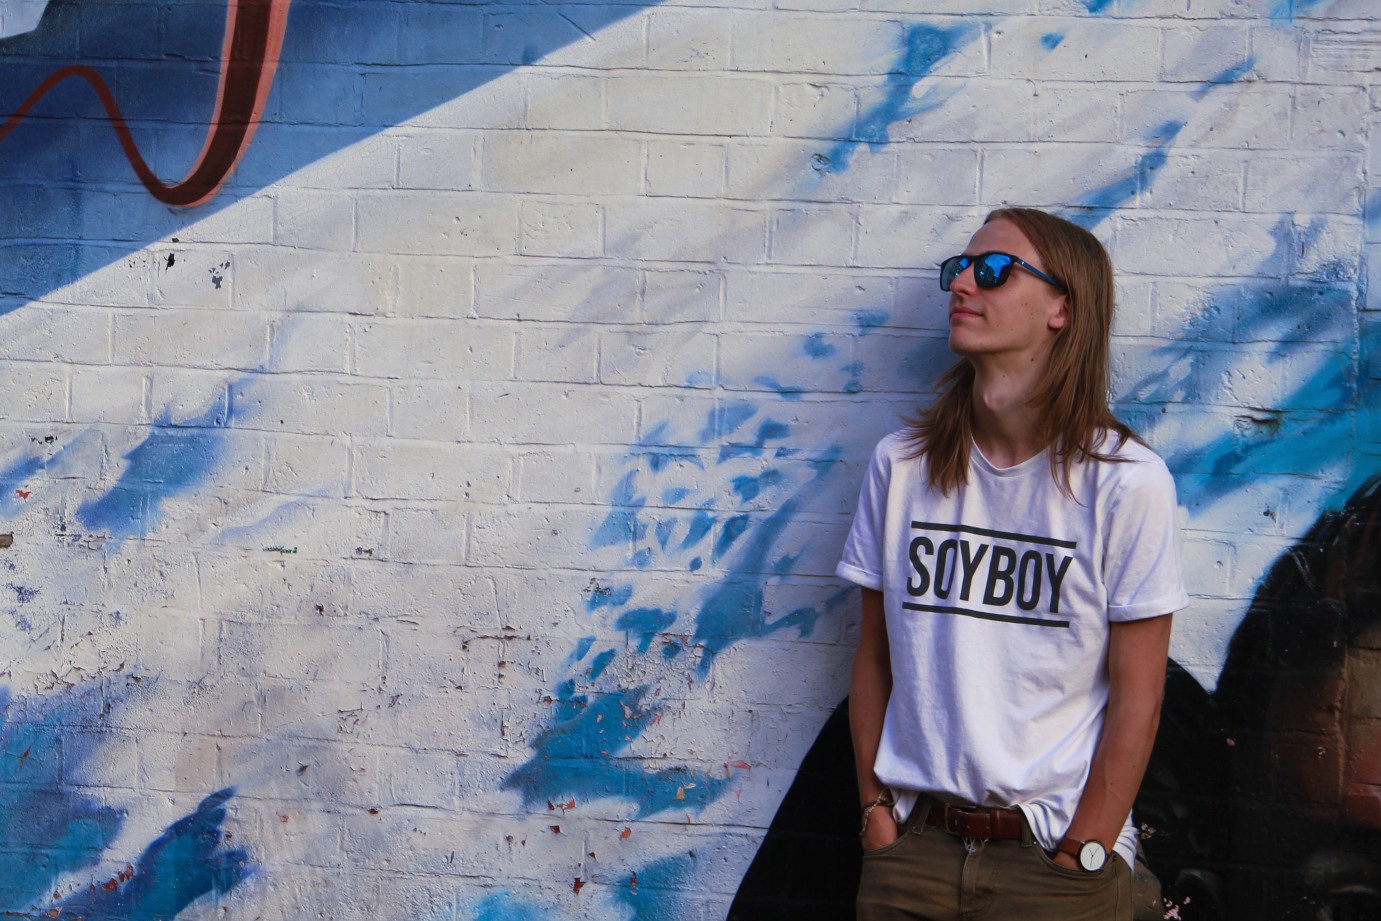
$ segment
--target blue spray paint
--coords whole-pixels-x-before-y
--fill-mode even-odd
[[[1184,122],[1170,121],[1160,126],[1152,132],[1150,139],[1157,147],[1142,155],[1125,174],[1105,185],[1082,194],[1072,202],[1073,211],[1067,215],[1070,221],[1090,230],[1112,214],[1115,210],[1133,199],[1141,188],[1149,186],[1168,158],[1167,150],[1184,126]]]
[[[1239,82],[1249,76],[1257,60],[1254,55],[1237,64],[1230,66],[1206,81],[1192,94],[1195,99],[1201,99],[1209,92],[1223,85]]]
[[[486,896],[475,906],[472,916],[473,921],[549,921],[551,916],[532,905],[521,900],[510,892],[500,892]]]
[[[857,129],[850,139],[839,143],[827,154],[822,173],[837,173],[847,171],[856,148],[864,143],[874,152],[889,142],[889,128],[895,123],[932,109],[946,101],[952,94],[931,89],[919,99],[914,98],[915,87],[946,57],[974,37],[978,30],[964,24],[949,29],[923,24],[908,27],[903,36],[899,57],[887,79],[884,97],[861,116]]]
[[[1053,50],[1061,44],[1065,37],[1064,33],[1056,32],[1042,34],[1041,39],[1042,46],[1049,50]]]
[[[693,851],[656,861],[638,870],[618,892],[617,898],[623,905],[632,910],[631,921],[670,921],[682,917],[679,893],[694,890],[697,884],[699,867],[697,852]]]
[[[637,654],[647,653],[657,633],[667,630],[676,621],[677,613],[656,608],[637,608],[622,613],[614,624],[616,628],[629,634],[630,639],[637,637]]]
[[[145,536],[159,523],[161,502],[201,484],[216,466],[225,425],[229,423],[229,412],[223,403],[210,408],[202,417],[175,424],[166,412],[153,426],[148,436],[125,456],[126,468],[106,495],[84,502],[76,511],[77,519],[86,527],[119,540]]]
[[[639,818],[677,807],[699,811],[725,791],[728,778],[716,778],[681,766],[648,772],[639,761],[624,754],[632,741],[648,728],[657,712],[642,705],[648,691],[647,686],[592,695],[577,706],[575,715],[544,731],[532,743],[534,757],[503,780],[503,788],[519,791],[526,807],[573,797],[579,802],[611,798],[630,800],[636,804]]]
[[[826,341],[824,332],[816,332],[806,337],[802,344],[802,351],[811,358],[823,358],[831,356],[837,351],[836,346]]]
[[[45,468],[46,464],[43,457],[31,457],[18,459],[0,473],[0,515],[11,518],[22,506],[23,500],[19,493],[24,488],[31,485],[30,481]]]
[[[227,893],[251,873],[248,853],[240,849],[224,849],[222,825],[226,816],[225,804],[233,795],[233,789],[224,789],[205,798],[193,813],[178,820],[146,848],[134,866],[132,877],[110,888],[97,887],[59,902],[56,908],[60,919],[119,919],[123,921],[168,921],[205,895]]]

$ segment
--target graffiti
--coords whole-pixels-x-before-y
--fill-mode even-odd
[[[203,149],[183,179],[170,185],[160,181],[141,154],[112,91],[98,71],[87,65],[70,65],[54,72],[34,89],[0,128],[1,145],[46,94],[67,79],[85,80],[98,96],[128,160],[146,189],[160,202],[185,208],[203,203],[215,194],[249,146],[268,97],[281,49],[290,0],[227,0],[227,23],[219,90]]]

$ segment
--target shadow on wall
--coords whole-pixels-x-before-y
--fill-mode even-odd
[[[1138,917],[1203,921],[1381,921],[1381,476],[1362,485],[1341,510],[1324,513],[1305,537],[1273,564],[1232,640],[1216,691],[1210,694],[1173,661],[1168,669],[1164,712],[1150,766],[1135,808],[1146,858],[1163,883],[1164,907]],[[831,717],[806,757],[735,897],[728,921],[851,919],[859,871],[856,793],[845,701]]]
[[[175,822],[145,848],[135,864],[115,864],[112,870],[97,869],[111,860],[109,850],[124,825],[124,813],[76,790],[85,763],[100,756],[106,734],[100,693],[68,690],[48,698],[11,699],[8,691],[0,691],[0,816],[0,911],[5,917],[117,921],[159,921],[173,918],[205,895],[230,891],[252,872],[247,851],[224,848],[225,805],[235,792],[227,788],[207,796],[192,813]],[[86,877],[97,881],[73,884]]]

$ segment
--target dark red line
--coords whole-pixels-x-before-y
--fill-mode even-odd
[[[70,77],[87,81],[99,97],[124,152],[139,179],[156,199],[172,206],[187,207],[206,202],[220,188],[249,145],[260,120],[278,63],[291,0],[229,0],[225,41],[217,100],[203,148],[187,175],[179,183],[165,184],[157,177],[142,156],[107,82],[97,71],[87,65],[69,65],[54,72],[38,86],[0,128],[0,144],[48,92]]]

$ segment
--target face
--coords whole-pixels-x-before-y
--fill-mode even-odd
[[[950,350],[975,361],[987,360],[1022,363],[1043,363],[1067,319],[1067,298],[1054,287],[1019,266],[1014,266],[1006,282],[997,288],[982,288],[977,285],[972,267],[966,269],[952,282],[949,302]],[[1045,267],[1032,244],[1013,222],[1000,219],[985,224],[974,234],[963,254],[972,256],[995,251],[1015,255],[1045,272]]]

